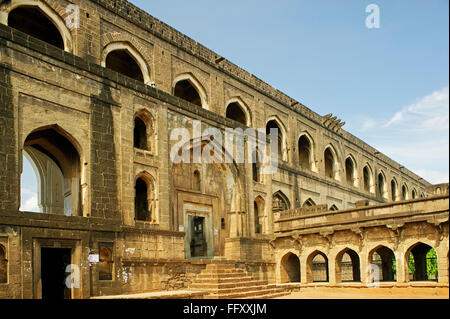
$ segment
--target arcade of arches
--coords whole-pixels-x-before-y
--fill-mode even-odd
[[[363,142],[355,138],[350,142],[348,132],[328,130],[321,122],[321,116],[296,104],[281,92],[274,91],[255,77],[251,86],[236,74],[246,75],[226,61],[204,64],[213,55],[205,48],[197,52],[205,56],[200,60],[186,48],[176,48],[178,38],[166,43],[168,33],[162,38],[150,33],[129,21],[130,15],[103,17],[111,12],[93,1],[83,0],[81,31],[68,30],[64,23],[63,0],[15,0],[1,2],[0,59],[0,93],[2,104],[0,115],[0,298],[41,298],[54,293],[61,297],[83,298],[119,294],[187,289],[193,278],[212,261],[233,263],[256,278],[272,284],[287,283],[312,284],[365,283],[369,275],[367,268],[370,264],[379,281],[398,284],[424,282],[448,286],[448,185],[441,185],[428,194],[428,183],[405,169],[400,171],[394,161],[371,152]],[[191,131],[196,120],[223,131],[227,126],[277,129],[279,168],[276,173],[264,175],[261,169],[266,150],[258,149],[253,155],[254,163],[174,163],[170,158],[175,141],[169,138],[176,127]],[[21,187],[28,186],[23,174],[24,158],[30,162],[37,178],[36,201],[40,214],[22,210]],[[209,149],[211,141],[193,139],[180,148],[190,160],[196,147],[213,156],[227,157],[223,148]],[[68,264],[80,265],[81,287],[68,290],[60,286]],[[117,10],[127,9],[131,3],[117,0]],[[172,32],[169,26],[164,26],[164,32]]]

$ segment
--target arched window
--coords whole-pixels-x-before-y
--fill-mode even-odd
[[[261,232],[261,225],[259,221],[260,217],[259,216],[259,208],[257,203],[255,200],[254,205],[254,212],[255,234],[260,234]]]
[[[134,121],[134,147],[140,149],[144,150],[148,150],[147,133],[147,127],[145,123],[141,118],[137,117],[136,117]]]
[[[299,139],[298,143],[299,163],[301,169],[306,170],[311,170],[312,168],[312,146],[310,141],[307,137],[306,135],[302,135]]]
[[[386,181],[383,173],[381,171],[378,175],[378,189],[377,187],[378,194],[377,194],[379,198],[387,199],[386,198]]]
[[[408,198],[408,190],[406,185],[403,185],[402,188],[402,200],[407,200]]]
[[[65,49],[64,41],[58,29],[52,21],[37,7],[23,6],[12,10],[8,16],[8,25],[31,36],[63,50]]]
[[[175,86],[174,89],[174,95],[193,104],[197,105],[201,107],[202,105],[202,100],[198,91],[191,81],[188,79],[183,79],[185,80],[178,81]]]
[[[393,180],[395,179],[391,180],[391,197],[392,201],[396,201],[398,196],[397,191],[397,184],[395,180]]]
[[[298,257],[294,254],[292,253],[288,253],[281,259],[280,266],[281,266],[280,277],[281,283],[300,282],[301,277],[300,268],[300,261]]]
[[[260,159],[260,155],[258,151],[254,151],[252,155],[252,173],[253,181],[257,182],[261,182],[260,168],[261,164]]]
[[[0,284],[3,283],[7,283],[7,268],[8,262],[6,258],[6,250],[4,246],[0,244]]]
[[[333,204],[330,208],[329,211],[338,211],[339,210],[337,206]]]
[[[368,166],[365,166],[363,170],[363,183],[364,191],[369,192],[370,192],[371,186],[371,172]]]
[[[197,170],[195,170],[193,176],[193,190],[197,191],[201,191],[201,176],[199,171]]]
[[[290,208],[290,204],[288,198],[280,191],[273,195],[273,204],[272,211],[275,212],[289,210]]]
[[[438,281],[438,263],[436,251],[430,246],[426,244],[422,243],[417,243],[407,250],[405,257],[405,262],[408,266],[409,273],[408,273],[410,281]]]
[[[347,185],[352,186],[356,186],[355,169],[355,164],[352,158],[350,157],[348,157],[345,162],[346,172],[346,179]]]
[[[335,179],[336,177],[336,166],[335,161],[336,161],[335,157],[333,153],[329,147],[327,147],[324,153],[325,169],[325,176],[330,178]]]
[[[378,281],[396,281],[396,271],[395,266],[396,262],[395,260],[395,256],[392,250],[387,247],[383,246],[379,246],[371,251],[369,254],[369,263],[375,265],[378,273],[380,277]]]
[[[112,250],[108,247],[101,247],[100,249],[99,258],[99,262],[97,265],[98,270],[99,274],[99,280],[111,280],[114,278],[112,277],[113,271],[113,261]]]
[[[268,121],[266,127],[266,133],[268,137],[271,132],[271,130],[275,130],[277,131],[278,151],[278,158],[282,160],[286,159],[285,158],[284,151],[284,141],[285,137],[284,136],[284,132],[281,127],[281,125],[277,120],[273,119]]]
[[[316,206],[316,203],[310,198],[306,200],[302,206],[303,207],[309,207]]]
[[[248,125],[248,120],[246,115],[241,105],[237,102],[233,102],[229,104],[228,105],[226,111],[226,117],[233,120],[238,122],[244,125]]]
[[[141,82],[144,82],[144,76],[140,66],[137,62],[135,57],[130,53],[130,51],[124,48],[125,49],[120,49],[114,50],[108,53],[106,57],[105,63],[105,67],[117,72],[123,75]]]
[[[416,189],[413,189],[412,192],[412,199],[417,199],[418,198],[418,194]]]
[[[68,140],[69,135],[57,126],[55,125],[36,130],[27,136],[24,145],[24,154],[35,170],[38,180],[38,204],[42,213],[78,216],[82,215],[82,200],[80,192],[81,178],[81,163],[79,152],[72,142]],[[21,207],[26,206],[25,203],[21,203]],[[22,184],[26,184],[25,180]]]
[[[336,282],[360,282],[361,280],[360,259],[358,254],[354,250],[350,249],[345,249],[339,253],[336,258]]]
[[[155,186],[152,179],[142,176],[136,180],[135,191],[135,218],[139,221],[156,222],[156,195]]]

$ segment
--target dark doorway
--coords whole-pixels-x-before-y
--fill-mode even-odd
[[[64,299],[71,299],[71,290],[66,285],[66,278],[71,274],[66,273],[66,269],[71,263],[71,249],[42,248],[41,253],[41,268],[42,290],[42,299],[49,299],[53,300]]]
[[[191,253],[191,257],[203,257],[207,256],[207,248],[205,236],[204,231],[205,221],[205,217],[200,217],[190,216],[191,222],[191,229],[192,239],[190,245]]]

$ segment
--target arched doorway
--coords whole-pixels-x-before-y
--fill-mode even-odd
[[[373,265],[376,269],[379,276],[379,281],[386,281],[384,282],[396,281],[397,276],[396,261],[394,252],[390,248],[383,246],[379,246],[371,251],[369,254],[369,264]]]
[[[436,252],[434,248],[424,243],[420,242],[410,247],[407,251],[405,255],[405,264],[408,265],[408,277],[409,281],[438,281],[438,263],[437,256]]]
[[[361,280],[360,259],[358,254],[352,249],[347,248],[342,251],[336,256],[336,282],[360,282]]]
[[[290,283],[299,282],[301,281],[300,262],[298,256],[292,253],[287,253],[289,254],[284,255],[280,263],[280,279],[281,283]]]
[[[329,280],[328,258],[325,254],[319,251],[315,251],[309,256],[307,260],[308,270],[308,282],[328,282]]]
[[[299,139],[298,143],[299,165],[301,169],[309,171],[312,170],[312,144],[309,139],[306,135],[302,135]]]

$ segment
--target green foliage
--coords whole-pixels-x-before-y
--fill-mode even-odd
[[[432,248],[433,249],[430,249],[426,256],[427,261],[427,277],[430,279],[437,279],[438,275],[438,268],[436,251]],[[415,273],[415,264],[413,255],[410,253],[408,264],[410,277],[412,278]],[[397,274],[397,270],[396,261],[397,260],[393,259],[393,271],[395,276]]]

